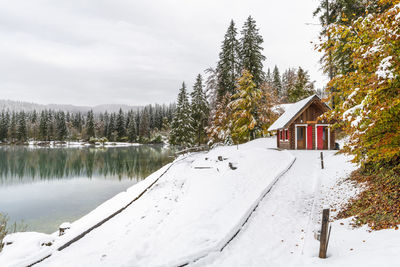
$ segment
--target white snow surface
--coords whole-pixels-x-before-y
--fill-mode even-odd
[[[50,257],[36,266],[174,266],[189,262],[220,249],[234,234],[239,229],[261,198],[281,174],[287,170],[294,160],[293,156],[288,152],[271,149],[275,141],[270,139],[259,139],[240,146],[218,147],[208,152],[193,154],[176,162],[156,184],[138,200],[121,213],[64,250],[55,253]],[[77,222],[72,223],[71,228],[62,236],[56,239],[52,248],[66,241],[65,235],[71,238],[103,217],[124,204],[133,196],[129,191],[107,202]],[[4,260],[13,250],[10,244],[0,256],[0,266],[20,266],[27,263],[28,258],[33,259],[32,255],[24,255],[24,261],[10,257]],[[229,161],[238,169],[232,171],[229,167]],[[223,157],[222,161],[217,160],[219,156]],[[41,255],[45,254],[41,248]]]
[[[271,109],[275,112],[280,114],[281,113],[285,112],[289,107],[293,105],[293,103],[286,103],[284,104],[280,104],[276,105]]]
[[[335,151],[323,151],[325,167],[322,171],[320,164],[319,151],[291,151],[297,159],[291,169],[279,179],[268,195],[263,199],[258,208],[243,229],[231,243],[221,252],[211,254],[190,266],[224,266],[228,267],[243,266],[303,267],[324,266],[341,267],[345,266],[358,267],[387,266],[398,266],[398,253],[400,249],[400,231],[392,230],[385,230],[370,232],[367,227],[353,229],[350,225],[351,219],[333,221],[328,251],[327,259],[318,259],[319,243],[314,237],[314,233],[320,229],[322,208],[331,207],[331,221],[336,214],[340,206],[364,189],[345,179],[357,167],[349,161],[350,157],[342,155],[335,155]]]
[[[400,231],[386,230],[370,232],[367,227],[353,229],[349,224],[351,219],[333,221],[327,259],[318,259],[319,242],[314,239],[314,233],[320,229],[321,212],[324,207],[331,207],[331,219],[341,205],[365,189],[345,179],[357,166],[349,162],[350,157],[331,151],[324,151],[324,170],[320,164],[320,151],[280,151],[269,148],[275,147],[275,137],[257,140],[240,146],[218,147],[208,152],[196,153],[181,157],[173,163],[164,167],[143,181],[111,199],[84,217],[73,223],[64,236],[29,233],[10,235],[5,238],[14,242],[0,253],[0,266],[26,266],[38,257],[52,253],[50,257],[35,266],[178,266],[187,262],[191,266],[297,266],[301,267],[324,266],[397,266],[400,247]],[[126,204],[158,178],[167,171],[151,189],[124,211],[64,250],[55,252],[56,248]],[[232,171],[228,166],[230,161],[237,169]],[[241,231],[231,240],[237,229]],[[41,245],[52,241],[52,246]],[[219,162],[218,156],[222,156],[224,160]],[[241,227],[249,215],[248,221]]]
[[[392,65],[390,61],[392,60],[392,56],[389,56],[381,60],[379,67],[378,65],[378,70],[376,71],[376,75],[380,78],[385,80],[386,79],[393,79],[394,77],[393,73],[391,70]]]
[[[285,111],[268,129],[268,131],[272,131],[280,129],[285,127],[290,120],[305,106],[315,97],[319,97],[317,95],[313,95],[311,96],[285,107]]]

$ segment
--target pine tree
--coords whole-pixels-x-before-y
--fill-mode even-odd
[[[206,98],[209,104],[211,112],[212,114],[214,111],[217,103],[218,93],[218,74],[216,70],[216,69],[210,67],[205,70],[205,72],[207,76],[205,83],[205,92]]]
[[[52,111],[50,109],[47,115],[47,131],[48,137],[47,135],[47,140],[54,140],[55,138],[55,133],[54,116]]]
[[[270,86],[274,85],[273,84],[273,78],[269,67],[266,74],[266,77],[265,82]]]
[[[44,141],[48,140],[47,137],[48,137],[47,130],[48,129],[47,124],[47,113],[46,111],[42,111],[40,116],[39,133],[40,139]]]
[[[102,136],[106,137],[107,139],[108,137],[108,130],[110,119],[109,115],[107,111],[105,111],[104,116],[104,132],[103,130]]]
[[[300,66],[297,72],[297,74],[296,81],[294,86],[291,91],[290,89],[288,92],[288,101],[293,103],[312,95],[315,94],[314,86],[314,82],[311,82],[308,74],[306,70],[305,72]]]
[[[117,117],[116,126],[117,136],[119,141],[121,141],[123,137],[124,137],[126,132],[125,131],[125,121],[123,112],[121,108],[120,107],[119,112]]]
[[[148,109],[146,108],[144,108],[141,114],[139,128],[139,134],[141,138],[149,138],[150,136],[150,123]]]
[[[17,116],[15,112],[13,112],[11,116],[11,119],[9,128],[9,132],[8,134],[11,141],[11,142],[15,142],[15,141],[17,137]]]
[[[259,30],[257,29],[255,20],[250,16],[249,16],[242,29],[241,48],[240,57],[241,55],[241,65],[242,69],[246,69],[252,74],[254,82],[258,88],[265,80],[265,74],[263,71],[263,61],[265,60],[265,56],[262,53],[263,47],[262,49],[263,37],[259,34]]]
[[[31,118],[31,123],[33,123],[33,124],[37,122],[38,116],[36,111],[35,109],[32,113]]]
[[[219,60],[217,65],[218,81],[218,98],[220,99],[228,92],[232,95],[235,91],[236,85],[236,81],[240,74],[240,44],[237,38],[237,30],[235,24],[233,20],[231,20],[230,26],[229,26],[224,38],[222,45],[222,49],[219,55]]]
[[[8,117],[9,117],[8,111],[6,114],[3,110],[1,114],[0,129],[0,141],[4,142],[5,141],[7,140],[8,136],[8,127],[9,121]]]
[[[114,132],[116,127],[115,124],[115,116],[113,113],[111,114],[110,115],[109,123],[107,129],[108,127],[107,136],[106,134],[107,139],[111,141],[115,141],[114,138]]]
[[[131,142],[135,142],[137,138],[136,122],[134,116],[132,112],[129,117],[129,123],[127,129],[128,141]]]
[[[297,76],[297,74],[295,69],[290,68],[286,70],[285,70],[283,74],[282,75],[282,90],[281,99],[280,97],[281,102],[286,103],[289,101],[288,98],[288,92],[292,91],[296,88],[295,87]]]
[[[191,109],[192,125],[195,132],[195,136],[194,138],[196,143],[200,145],[204,140],[206,135],[205,127],[208,120],[209,112],[209,108],[204,91],[203,90],[202,76],[199,74],[197,77],[196,82],[193,88],[193,92],[191,94]]]
[[[95,137],[94,121],[94,117],[93,112],[94,111],[90,110],[87,115],[87,120],[86,125],[88,141],[91,137]]]
[[[192,126],[193,125],[192,120],[190,113],[190,107],[185,83],[183,83],[178,95],[176,111],[175,112],[171,127],[170,139],[170,143],[174,145],[186,146],[190,146],[193,142],[194,130]]]
[[[276,91],[276,95],[279,99],[282,95],[282,83],[280,73],[278,67],[275,65],[273,72],[273,85]]]
[[[17,138],[19,142],[25,142],[27,139],[27,129],[26,122],[25,111],[24,113],[23,111],[19,113],[18,118],[18,125],[17,134]]]
[[[259,104],[262,98],[262,92],[256,85],[250,72],[246,70],[244,70],[242,75],[238,82],[238,92],[232,96],[233,101],[230,102],[228,106],[232,111],[230,121],[232,122],[231,131],[232,138],[235,143],[243,143],[255,139],[258,134],[257,131],[263,129],[259,117]]]
[[[65,113],[61,111],[57,115],[57,139],[61,141],[64,141],[68,134],[67,126],[66,124],[65,117]]]

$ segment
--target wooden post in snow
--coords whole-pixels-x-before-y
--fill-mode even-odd
[[[321,258],[325,259],[329,240],[329,238],[330,230],[328,234],[329,217],[330,209],[323,209],[322,218],[321,233],[320,237],[320,241],[319,258]]]
[[[321,165],[321,169],[324,169],[323,155],[323,152],[320,152]]]

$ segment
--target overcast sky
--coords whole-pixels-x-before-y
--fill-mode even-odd
[[[175,0],[67,0],[15,0],[11,1],[0,0],[0,99],[20,100],[45,104],[51,103],[80,105],[119,104],[139,105],[153,103],[166,103],[175,101],[180,84],[184,81],[192,88],[195,76],[216,63],[222,40],[231,19],[235,20],[239,31],[248,15],[254,16],[264,40],[265,69],[273,67],[276,63],[282,72],[285,68],[301,66],[309,70],[312,79],[317,81],[316,85],[321,88],[326,81],[320,70],[318,60],[320,56],[313,48],[311,41],[316,41],[320,27],[306,24],[318,21],[312,17],[312,13],[318,4],[317,0]]]

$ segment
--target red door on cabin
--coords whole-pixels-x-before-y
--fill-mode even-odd
[[[312,126],[309,125],[307,128],[307,148],[308,150],[312,150]]]
[[[322,150],[323,148],[324,143],[323,138],[323,126],[317,126],[317,148],[318,150]]]

